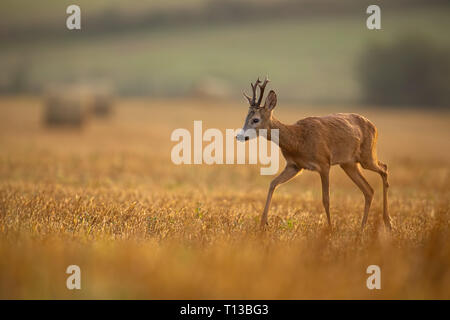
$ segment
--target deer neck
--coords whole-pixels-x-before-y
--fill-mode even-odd
[[[295,139],[293,132],[290,130],[289,126],[283,123],[274,117],[273,116],[271,117],[270,126],[269,124],[270,129],[268,133],[268,136],[269,140],[272,140],[271,134],[270,130],[274,129],[278,129],[279,131],[279,138],[277,143],[280,148],[284,151],[289,152],[296,148],[295,147],[292,143]]]

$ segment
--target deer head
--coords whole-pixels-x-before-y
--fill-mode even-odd
[[[252,93],[252,97],[249,97],[244,91],[244,95],[248,100],[250,107],[244,123],[244,125],[240,133],[235,137],[239,141],[246,141],[259,135],[259,130],[262,129],[270,130],[270,123],[272,116],[272,112],[277,102],[277,97],[275,92],[271,90],[268,95],[263,106],[261,106],[265,88],[269,80],[266,78],[262,84],[259,77],[255,83],[251,83]],[[260,95],[257,101],[257,90],[258,86],[260,90]]]

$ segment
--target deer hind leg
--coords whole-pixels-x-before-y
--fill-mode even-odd
[[[373,189],[364,177],[361,172],[359,167],[358,167],[357,163],[348,163],[346,164],[342,164],[341,167],[350,178],[359,188],[363,193],[365,198],[365,202],[364,213],[361,225],[361,230],[363,229],[367,221],[368,215],[373,197],[374,192]]]
[[[300,169],[296,166],[292,164],[288,164],[285,168],[270,184],[270,185],[265,206],[261,221],[261,228],[264,228],[267,223],[267,221],[268,213],[272,197],[274,191],[277,186],[288,181],[293,178],[299,173],[301,172],[301,169]]]
[[[361,162],[362,168],[370,170],[376,172],[381,176],[383,184],[383,219],[386,227],[389,231],[392,229],[389,215],[388,210],[388,201],[387,196],[389,186],[387,165],[379,161],[371,161],[367,162]]]
[[[328,168],[321,171],[320,174],[322,185],[322,198],[323,204],[327,217],[329,227],[331,227],[331,221],[329,207],[329,168]]]

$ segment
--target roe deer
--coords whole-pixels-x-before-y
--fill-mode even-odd
[[[264,228],[267,223],[267,217],[273,193],[277,186],[288,181],[297,175],[304,169],[315,171],[320,174],[322,185],[322,198],[329,226],[331,227],[331,222],[329,208],[329,173],[331,165],[339,165],[364,194],[365,200],[365,206],[361,227],[361,231],[365,226],[373,197],[374,191],[362,174],[358,162],[363,168],[379,173],[383,183],[383,217],[386,228],[391,229],[387,200],[388,180],[387,165],[377,160],[376,148],[377,136],[377,129],[369,120],[357,114],[338,113],[320,117],[308,117],[298,121],[292,125],[283,124],[273,116],[273,110],[277,103],[277,94],[271,89],[263,106],[261,106],[265,88],[269,80],[267,79],[261,84],[259,77],[255,84],[251,83],[253,94],[252,99],[244,93],[249,102],[250,106],[242,131],[235,137],[240,141],[250,140],[249,130],[253,129],[258,135],[260,129],[267,129],[267,139],[271,139],[270,135],[271,129],[279,129],[279,139],[278,144],[286,161],[286,168],[271,182],[261,220],[261,227]],[[258,86],[260,90],[258,101],[256,98]]]

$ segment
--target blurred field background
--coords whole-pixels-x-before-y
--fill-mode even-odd
[[[78,1],[82,11],[82,31],[68,31],[65,27],[67,1],[7,1],[0,2],[0,260],[0,298],[58,299],[63,298],[124,298],[151,299],[174,298],[286,298],[450,299],[450,252],[448,242],[450,194],[449,62],[449,6],[442,1],[382,1],[382,31],[370,31],[365,28],[367,2],[361,1],[208,1],[98,1]],[[331,215],[334,231],[328,231],[321,201],[320,180],[316,173],[306,172],[276,191],[269,216],[270,227],[264,235],[257,230],[271,176],[260,176],[258,165],[175,166],[170,159],[170,133],[179,127],[192,130],[193,120],[202,120],[205,128],[240,128],[248,109],[240,91],[249,89],[249,82],[268,74],[280,100],[274,114],[282,121],[290,124],[303,117],[338,112],[357,112],[372,120],[379,129],[379,157],[390,169],[390,211],[395,231],[385,234],[381,219],[381,182],[377,174],[363,172],[376,191],[366,231],[358,233],[363,207],[363,195],[338,167],[331,170]],[[66,267],[74,263],[82,267],[82,291],[69,291],[66,287]],[[374,263],[382,269],[382,290],[367,290],[365,268]],[[100,117],[93,106],[106,86],[108,111]]]
[[[366,9],[370,1],[276,1],[211,1],[201,0],[179,1],[133,1],[125,3],[118,1],[79,1],[82,12],[82,31],[68,31],[65,27],[65,9],[70,1],[48,1],[47,6],[41,1],[6,1],[0,4],[0,20],[3,25],[3,45],[0,54],[0,91],[39,92],[49,82],[68,82],[105,79],[113,83],[120,95],[183,96],[195,93],[195,88],[212,77],[228,88],[229,98],[239,98],[237,94],[256,76],[268,74],[282,97],[298,102],[321,104],[358,103],[365,99],[356,66],[369,45],[394,42],[407,35],[419,36],[448,49],[450,44],[447,32],[450,27],[449,6],[438,1],[390,1],[382,4],[382,31],[371,31],[366,28]]]

